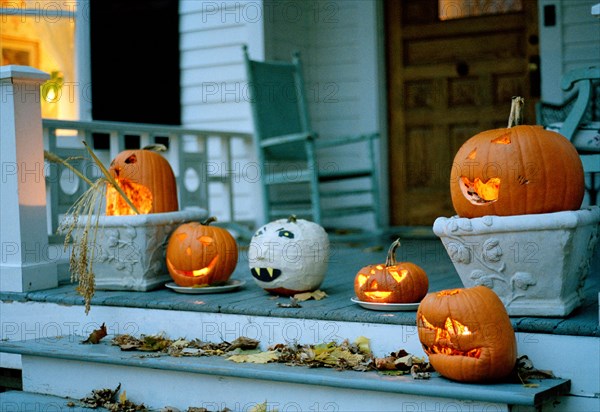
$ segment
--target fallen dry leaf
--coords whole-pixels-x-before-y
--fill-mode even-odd
[[[388,357],[378,358],[374,359],[375,368],[380,371],[383,371],[389,374],[401,375],[410,373],[415,379],[427,379],[431,376],[429,372],[433,370],[428,362],[423,358],[417,357],[411,354],[402,349],[398,351],[391,353]]]
[[[135,350],[149,352],[157,352],[166,351],[173,343],[173,341],[161,335],[142,335],[139,339],[128,335],[117,335],[112,341],[113,345],[119,346],[122,351],[130,351]],[[177,345],[181,345],[181,340],[176,341]]]
[[[531,360],[525,355],[524,355],[517,358],[516,371],[519,380],[527,387],[532,387],[527,385],[529,384],[528,379],[551,379],[556,378],[552,371],[544,370],[540,370],[535,368]]]
[[[415,379],[429,379],[431,376],[430,370],[431,372],[432,368],[431,367],[428,363],[423,365],[420,364],[416,364],[412,366],[410,370],[411,376]]]
[[[248,412],[268,412],[268,406],[267,401],[263,402],[265,403],[257,404],[251,408]],[[277,412],[277,409],[275,409],[271,411],[273,412]]]
[[[120,383],[116,389],[112,390],[106,388],[92,391],[91,395],[87,396],[79,400],[84,404],[85,407],[94,408],[103,407],[107,403],[114,403],[116,398],[117,393],[120,391],[121,385]]]
[[[180,339],[173,341],[161,335],[155,336],[143,336],[139,339],[126,335],[119,335],[113,339],[112,343],[128,350],[139,350],[143,347],[147,347],[146,352],[150,351],[166,353],[171,356],[223,356],[234,362],[261,363],[277,362],[293,366],[320,367],[327,367],[342,370],[353,370],[360,371],[377,370],[383,373],[395,375],[410,374],[416,379],[425,379],[429,377],[430,365],[422,358],[414,356],[402,349],[383,358],[374,358],[370,348],[370,340],[364,336],[360,336],[351,344],[347,339],[340,343],[332,342],[314,345],[288,344],[281,343],[270,346],[266,352],[258,349],[260,341],[242,336],[230,343],[225,341],[218,343],[203,342],[197,339],[192,340]]]
[[[360,352],[366,354],[370,355],[371,354],[370,345],[370,339],[364,336],[359,336],[354,342],[355,345],[357,345]]]
[[[255,349],[259,346],[260,342],[257,340],[245,337],[242,336],[234,340],[231,344],[227,349],[226,351],[232,351],[236,349],[249,350]]]
[[[264,364],[278,360],[279,354],[275,351],[264,351],[266,352],[250,353],[249,354],[241,353],[227,357],[227,359],[234,362],[239,363],[247,363]]]
[[[302,302],[308,300],[313,299],[318,301],[323,299],[328,296],[324,291],[318,290],[316,290],[312,292],[307,292],[296,294],[292,297],[298,302]]]
[[[97,329],[90,333],[90,334],[86,340],[82,341],[83,344],[98,344],[103,337],[107,336],[107,329],[104,323],[99,327],[101,328]]]
[[[294,297],[290,297],[290,303],[277,303],[277,306],[281,308],[300,308],[302,307],[297,301]]]

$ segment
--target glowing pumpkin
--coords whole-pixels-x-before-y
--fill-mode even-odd
[[[517,353],[516,339],[509,317],[503,304],[496,294],[486,286],[477,286],[472,288],[447,290],[429,293],[421,302],[417,314],[417,325],[419,338],[423,348],[429,357],[430,363],[441,375],[453,380],[465,382],[474,382],[498,380],[508,376],[515,366]]]
[[[488,215],[498,215],[502,216],[553,212],[579,209],[584,195],[584,177],[582,164],[576,149],[567,138],[555,132],[546,130],[539,126],[517,125],[520,118],[523,102],[523,98],[514,98],[508,127],[485,131],[474,136],[464,143],[455,156],[451,174],[450,187],[453,206],[459,216],[470,218]]]
[[[109,172],[126,194],[141,214],[169,212],[178,210],[178,204],[175,177],[168,161],[157,152],[145,148],[138,150],[126,150],[118,154],[111,162]],[[107,185],[106,200],[106,215],[131,215],[135,213],[117,191],[111,185]]]
[[[413,303],[418,302],[427,294],[428,288],[428,278],[424,270],[417,265],[409,262],[396,262],[395,253],[400,244],[399,238],[389,248],[385,264],[377,264],[364,267],[358,271],[354,281],[354,289],[358,299],[365,302],[388,303]]]
[[[231,234],[225,229],[208,225],[217,219],[213,217],[202,223],[192,222],[180,225],[171,235],[167,246],[166,257],[167,268],[172,278],[177,285],[185,287],[220,285],[226,283],[237,265],[238,255],[237,243]]]
[[[282,219],[271,222],[259,229],[252,237],[248,253],[250,270],[255,282],[261,287],[272,294],[288,295],[315,290],[320,286],[326,275],[329,255],[329,239],[327,234],[321,226],[312,222],[292,216],[288,219]]]

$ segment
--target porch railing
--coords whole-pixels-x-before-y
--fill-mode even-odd
[[[164,144],[168,150],[162,153],[171,164],[177,180],[180,209],[205,208],[221,222],[248,225],[252,224],[252,216],[248,215],[247,209],[242,211],[238,206],[240,200],[235,198],[244,195],[233,186],[241,180],[241,168],[234,166],[242,161],[251,162],[251,134],[246,133],[195,129],[175,126],[99,121],[74,121],[42,119],[45,149],[63,158],[75,158],[73,162],[87,177],[94,178],[99,176],[99,170],[91,160],[82,142],[85,141],[106,166],[121,150],[138,148],[157,143]],[[47,205],[48,231],[52,241],[57,240],[55,235],[61,216],[88,187],[66,167],[55,164],[46,164]]]

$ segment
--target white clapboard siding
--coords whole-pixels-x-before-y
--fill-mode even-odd
[[[599,2],[597,0],[540,0],[539,4],[540,22],[540,47],[542,78],[542,100],[561,104],[565,97],[559,86],[561,77],[570,70],[595,65],[600,65],[600,20],[591,14],[591,7]],[[544,6],[556,6],[556,25],[552,27],[543,27]]]
[[[591,15],[591,7],[599,1],[597,0],[580,0],[565,2],[563,6],[563,32],[564,66],[565,72],[574,68],[600,64],[600,19]]]
[[[246,76],[243,62],[242,45],[247,43],[254,55],[263,58],[263,42],[262,3],[255,1],[220,2],[193,0],[181,0],[180,5],[180,51],[182,123],[186,126],[212,130],[252,131],[252,117],[248,99]],[[236,216],[220,216],[229,201],[224,183],[217,178],[209,184],[209,208],[211,213],[224,220],[248,221],[253,222],[261,217],[256,214],[260,209],[260,192],[257,180],[253,177],[254,153],[252,146],[233,143],[230,165],[225,152],[219,147],[220,142],[210,139],[209,145],[212,156],[209,160],[208,170],[211,177],[228,179],[234,187],[234,204]]]
[[[284,13],[274,14],[273,18],[265,22],[265,56],[270,59],[289,60],[294,51],[299,51],[302,58],[306,88],[306,92],[313,129],[324,139],[331,137],[380,131],[379,121],[383,115],[379,103],[378,66],[382,61],[377,52],[377,24],[376,2],[366,1],[325,0],[308,2],[297,0],[286,1],[290,10],[300,10],[301,18],[292,18]],[[364,155],[364,146],[356,145],[340,149],[328,150],[321,153],[320,159],[323,163],[344,164],[360,165],[369,161]],[[373,227],[373,218],[367,215],[361,218],[352,217],[350,225]],[[327,201],[346,205],[361,202],[360,198],[339,198]],[[347,221],[339,221],[340,225],[349,225]]]
[[[184,0],[180,2],[181,94],[183,124],[207,129],[252,131],[252,120],[241,46],[247,43],[253,59],[289,60],[294,51],[301,52],[313,128],[325,139],[332,136],[378,131],[382,114],[379,107],[378,66],[381,62],[377,52],[377,24],[376,2],[367,1],[321,0],[307,2],[300,0],[279,1],[275,0],[227,2]],[[249,205],[244,212],[249,220],[260,209],[258,184],[252,150],[247,148],[235,153],[233,181],[237,203]],[[344,159],[350,159],[355,163],[366,161],[362,147],[351,147],[344,150],[327,151],[322,160],[341,164]],[[228,201],[217,182],[210,186],[210,207],[218,210],[220,202]],[[208,159],[216,164],[223,159]]]

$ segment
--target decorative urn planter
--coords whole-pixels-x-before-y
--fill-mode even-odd
[[[510,316],[566,316],[583,303],[583,285],[589,272],[592,257],[598,238],[598,227],[600,220],[600,207],[594,206],[583,210],[511,216],[485,216],[476,218],[440,217],[434,222],[433,231],[442,241],[465,287],[483,285],[492,289],[500,297]]]
[[[167,243],[170,235],[180,224],[192,221],[205,220],[207,216],[207,212],[203,210],[187,210],[171,212],[121,216],[99,216],[96,243],[93,256],[94,262],[95,285],[97,290],[115,290],[146,291],[158,288],[171,279],[167,269],[165,256]],[[80,218],[78,225],[81,229],[86,223],[86,219]]]

